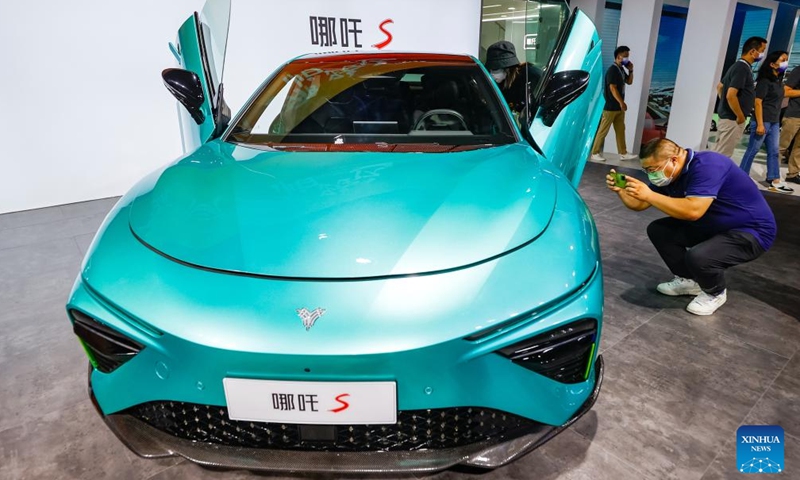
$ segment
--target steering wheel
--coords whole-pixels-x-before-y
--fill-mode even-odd
[[[463,116],[457,111],[450,109],[432,109],[422,114],[411,130],[417,131],[438,130],[452,130],[469,131]],[[445,120],[440,117],[452,117],[458,124],[458,125],[452,120]],[[428,120],[432,120],[433,124],[429,130]],[[454,125],[461,127],[456,129],[449,128]]]

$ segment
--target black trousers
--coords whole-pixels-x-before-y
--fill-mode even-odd
[[[669,217],[653,221],[647,228],[647,235],[670,270],[674,275],[695,280],[704,292],[714,295],[722,292],[726,287],[724,273],[727,268],[754,260],[765,252],[753,235],[745,232],[730,231],[711,236],[700,232],[689,222]]]

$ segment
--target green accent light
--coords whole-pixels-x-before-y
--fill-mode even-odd
[[[594,358],[594,354],[596,347],[596,343],[593,343],[590,355],[589,361],[587,365],[586,371],[584,376],[584,380],[588,379],[592,363]]]
[[[78,340],[86,353],[93,368],[95,369],[99,368],[96,360],[91,350],[88,346],[83,340],[79,338]]]

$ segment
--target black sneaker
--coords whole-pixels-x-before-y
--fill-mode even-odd
[[[788,177],[784,180],[787,182],[790,182],[798,184],[800,184],[800,175],[792,177]]]

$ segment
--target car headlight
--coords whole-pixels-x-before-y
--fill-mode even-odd
[[[554,380],[564,383],[579,383],[585,381],[588,377],[597,342],[597,321],[593,319],[583,319],[543,333],[498,350],[498,353],[510,359],[515,363]]]
[[[143,349],[143,345],[125,336],[121,333],[97,321],[79,310],[71,309],[69,313],[73,320],[73,331],[78,337],[86,352],[93,367],[104,373],[110,373],[129,360]]]

